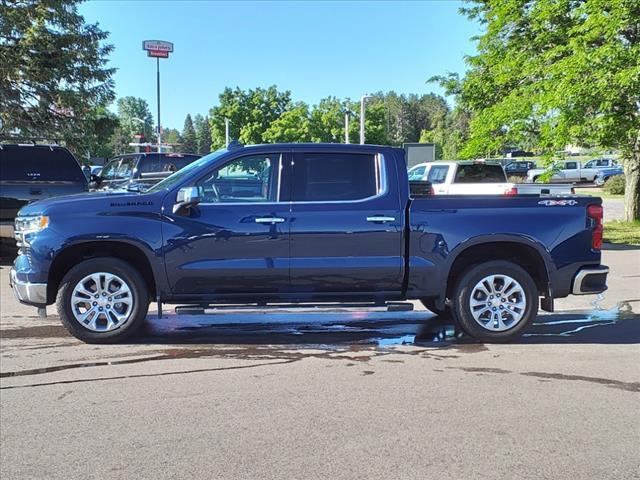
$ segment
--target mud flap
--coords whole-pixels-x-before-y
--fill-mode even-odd
[[[547,312],[554,312],[554,301],[553,294],[552,290],[550,286],[548,286],[544,297],[541,298],[540,303],[540,308]]]

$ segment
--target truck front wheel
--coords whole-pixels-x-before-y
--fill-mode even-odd
[[[131,265],[117,258],[101,257],[84,261],[73,267],[64,277],[61,283],[56,300],[58,314],[64,326],[73,336],[87,343],[115,343],[123,340],[133,334],[143,322],[147,314],[149,303],[148,288],[143,278]]]
[[[479,340],[489,342],[507,342],[518,338],[537,315],[538,291],[532,278],[523,268],[509,261],[491,261],[471,267],[461,277],[454,288],[453,314],[462,329],[471,336]]]

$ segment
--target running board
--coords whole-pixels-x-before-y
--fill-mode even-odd
[[[275,311],[283,309],[289,310],[294,309],[315,309],[322,310],[334,308],[381,308],[386,307],[388,312],[405,312],[414,310],[414,305],[409,302],[387,302],[385,303],[338,303],[316,304],[267,304],[221,305],[180,305],[175,307],[175,313],[182,315],[205,315],[207,310],[215,310],[219,311],[232,310],[271,310]]]

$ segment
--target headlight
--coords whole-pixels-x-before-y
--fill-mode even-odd
[[[41,231],[48,227],[49,223],[49,217],[42,215],[34,215],[32,216],[24,216],[16,217],[15,222],[15,229],[16,233],[25,234],[36,233]]]

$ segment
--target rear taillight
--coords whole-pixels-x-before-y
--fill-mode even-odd
[[[603,209],[601,205],[593,204],[587,206],[587,213],[588,217],[591,221],[592,233],[592,248],[596,250],[600,250],[602,246],[603,234]]]
[[[518,191],[516,187],[512,187],[505,190],[503,194],[505,196],[514,196],[518,194]]]

